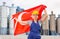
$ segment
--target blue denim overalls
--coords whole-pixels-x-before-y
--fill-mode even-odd
[[[40,32],[41,31],[40,28],[41,28],[38,22],[36,23],[33,21],[30,27],[30,33],[28,37],[28,39],[41,39]]]

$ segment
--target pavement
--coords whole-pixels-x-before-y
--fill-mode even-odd
[[[28,36],[26,35],[15,35],[17,36],[9,35],[0,35],[0,39],[27,39]],[[53,36],[41,35],[41,39],[60,39],[60,36],[59,35]]]

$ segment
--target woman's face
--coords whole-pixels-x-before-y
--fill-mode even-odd
[[[38,15],[37,14],[33,14],[32,16],[33,20],[37,20],[38,19]]]

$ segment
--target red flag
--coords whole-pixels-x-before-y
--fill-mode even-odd
[[[40,5],[35,7],[22,11],[22,12],[15,13],[17,14],[12,15],[12,18],[15,18],[14,21],[14,35],[25,33],[29,31],[30,31],[30,26],[28,25],[23,25],[18,22],[20,21],[15,20],[17,19],[21,21],[23,21],[32,20],[31,16],[32,14],[31,13],[35,10],[37,10],[39,12],[38,19],[38,20],[41,19],[42,11],[47,7],[44,5]]]

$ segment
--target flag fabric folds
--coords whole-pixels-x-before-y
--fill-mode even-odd
[[[42,11],[46,8],[48,8],[44,5],[40,5],[35,7],[22,11],[23,12],[17,12],[17,13],[12,15],[12,19],[14,20],[14,35],[22,34],[30,31],[30,25],[26,24],[28,25],[24,25],[20,24],[21,23],[17,20],[24,21],[33,20],[31,16],[33,11],[36,11],[34,10],[38,11],[39,15],[38,16],[38,20],[40,20],[42,15]]]

